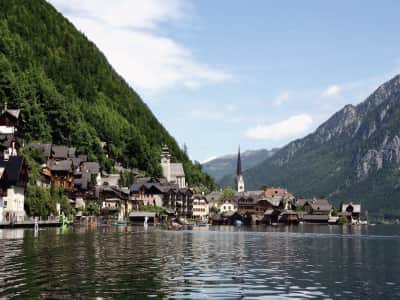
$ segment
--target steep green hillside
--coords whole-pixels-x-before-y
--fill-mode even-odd
[[[292,142],[280,150],[276,154],[259,165],[244,172],[247,187],[252,190],[263,185],[284,186],[297,195],[308,197],[326,195],[337,203],[350,200],[362,203],[372,215],[390,217],[400,217],[400,75],[392,79],[378,88],[375,92],[362,103],[356,106],[348,105],[334,115],[313,133],[304,138]],[[230,184],[231,178],[224,178],[224,185]]]
[[[192,164],[186,154],[181,151],[176,142],[162,126],[132,88],[116,73],[96,46],[74,28],[72,24],[44,0],[1,0],[0,5],[0,102],[8,102],[10,107],[22,107],[25,120],[24,141],[36,140],[76,146],[81,152],[88,152],[92,159],[97,157],[106,168],[110,167],[111,162],[105,159],[99,145],[100,140],[110,143],[111,157],[127,165],[145,170],[150,174],[160,174],[159,161],[162,143],[168,144],[174,158],[183,162],[189,183],[213,186],[212,178],[202,172],[199,164]]]

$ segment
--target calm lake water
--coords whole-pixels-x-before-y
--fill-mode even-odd
[[[166,231],[150,228],[146,231],[141,227],[120,227],[98,228],[91,230],[75,228],[62,229],[41,229],[36,237],[32,230],[0,230],[0,299],[192,299],[242,299],[329,298],[400,299],[400,226],[392,225],[369,227],[307,226],[301,225],[296,227],[257,227],[249,228],[219,227],[201,228],[190,231]]]

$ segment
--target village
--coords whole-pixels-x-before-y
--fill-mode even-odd
[[[357,203],[342,203],[337,210],[326,198],[304,199],[293,195],[283,187],[268,187],[255,191],[246,191],[242,170],[242,164],[239,150],[237,159],[236,190],[229,188],[208,193],[201,192],[195,187],[188,186],[183,165],[179,162],[173,162],[167,145],[163,145],[160,160],[162,177],[150,177],[139,170],[126,168],[116,163],[111,174],[106,173],[97,161],[89,161],[87,155],[80,153],[73,147],[41,143],[32,143],[25,145],[19,139],[23,122],[21,110],[8,108],[6,104],[0,114],[0,227],[29,227],[40,222],[41,226],[57,226],[62,224],[61,217],[65,216],[58,203],[57,213],[49,215],[46,220],[41,216],[27,215],[25,207],[25,199],[29,176],[29,166],[20,152],[22,147],[27,147],[28,151],[38,151],[43,155],[45,163],[41,165],[40,175],[35,184],[40,187],[47,189],[54,187],[62,189],[74,213],[68,217],[71,223],[89,225],[162,224],[196,225],[200,226],[217,225],[277,225],[282,224],[291,225],[304,223],[323,224],[365,224],[361,219],[361,205]],[[125,173],[132,175],[132,182],[125,187],[120,177]],[[101,147],[107,157],[109,144],[101,142]]]

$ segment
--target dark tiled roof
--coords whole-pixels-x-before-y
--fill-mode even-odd
[[[134,183],[129,187],[130,192],[136,193],[139,192],[142,187],[144,187],[146,191],[148,191],[152,190],[153,193],[165,193],[169,191],[169,190],[173,188],[170,186],[164,186],[158,183],[144,183],[146,184],[138,183]]]
[[[136,184],[145,184],[149,182],[151,178],[152,177],[138,177],[140,178],[136,178],[135,181]]]
[[[74,168],[75,168],[79,167],[82,161],[80,158],[73,158],[69,159],[72,161],[72,164]]]
[[[52,156],[53,158],[64,159],[68,158],[68,152],[69,148],[65,146],[61,146],[53,145],[52,148]]]
[[[130,188],[130,192],[139,192],[140,190],[144,185],[139,183],[135,183],[131,185]]]
[[[75,158],[76,148],[72,147],[68,148],[68,153],[67,153],[69,158]]]
[[[135,183],[145,184],[148,183],[158,183],[162,185],[168,185],[168,181],[164,178],[160,177],[138,177],[135,179]]]
[[[327,201],[329,200],[323,199],[315,199],[307,202],[311,205],[311,206],[313,210],[318,211],[329,211],[332,209],[332,205]]]
[[[49,160],[47,163],[48,168],[53,171],[71,171],[72,167],[72,162],[71,160],[67,160],[57,161]]]
[[[90,174],[88,173],[82,173],[80,177],[74,179],[74,184],[78,186],[83,190],[86,190],[91,179]]]
[[[91,174],[98,174],[100,171],[100,166],[98,162],[83,162],[82,165],[82,172],[87,172]]]
[[[12,156],[6,161],[4,160],[0,161],[0,167],[3,167],[7,176],[8,183],[10,184],[14,184],[19,181],[24,161],[23,157],[19,156]]]
[[[163,193],[163,189],[161,185],[157,183],[148,183],[144,184],[144,186],[147,191],[151,191],[150,190],[154,193]]]

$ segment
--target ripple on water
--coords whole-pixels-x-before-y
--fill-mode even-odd
[[[124,298],[134,294],[144,298],[205,299],[273,299],[298,298],[303,299],[349,297],[362,295],[366,298],[395,298],[399,296],[400,239],[377,236],[296,232],[247,232],[242,229],[238,233],[232,228],[223,228],[219,231],[193,231],[177,232],[150,230],[144,232],[137,228],[105,228],[92,231],[70,230],[61,235],[56,230],[42,230],[36,239],[30,231],[24,231],[22,238],[1,240],[0,253],[0,298],[21,298],[30,294],[33,298],[56,296],[67,298]],[[313,230],[325,230],[314,227]]]

